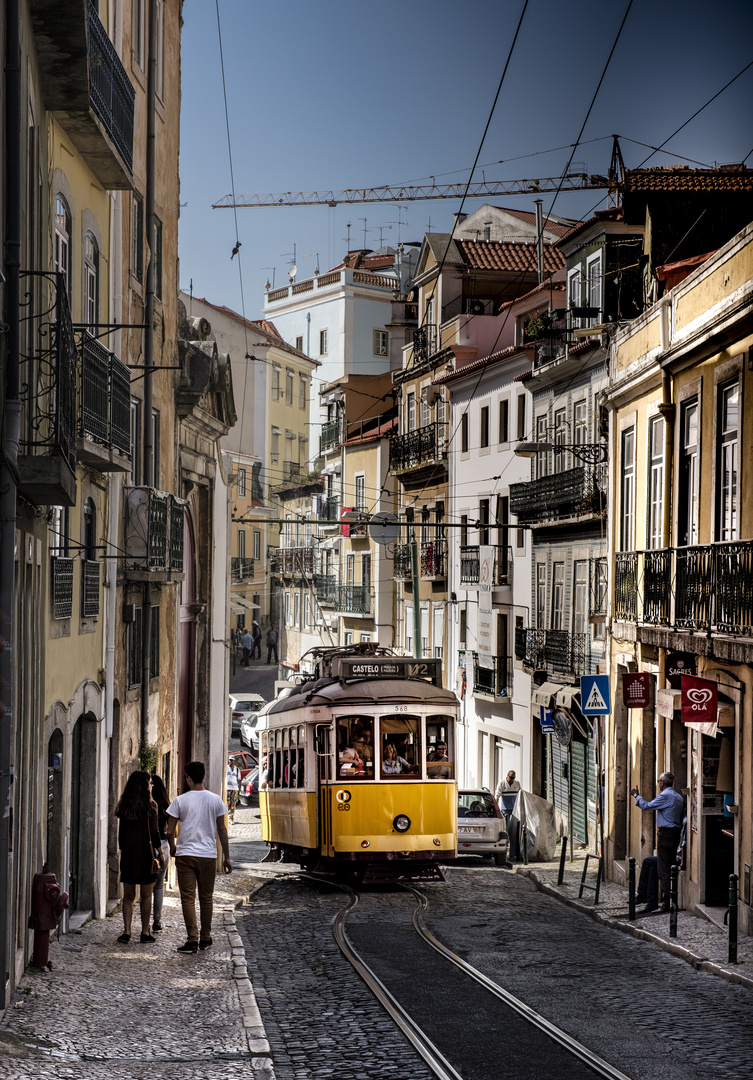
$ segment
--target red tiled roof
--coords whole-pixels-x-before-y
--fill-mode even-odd
[[[523,345],[514,345],[462,366],[456,370],[432,380],[432,385],[444,385],[469,374],[477,371],[509,357],[533,349],[535,344],[531,342]]]
[[[570,240],[580,232],[584,231],[597,223],[609,221],[622,222],[625,220],[621,206],[609,208],[605,210],[596,212],[592,217],[584,221],[580,222],[567,232],[561,241],[557,241],[558,247],[565,242]]]
[[[527,293],[508,301],[500,305],[499,312],[518,304],[525,300],[530,298],[539,293],[546,292],[566,292],[566,286],[564,282],[547,279],[537,285]]]
[[[694,169],[678,165],[667,168],[662,167],[627,171],[624,178],[624,192],[693,192],[697,193],[720,192],[753,192],[753,170],[740,166],[718,169]]]
[[[537,265],[537,248],[535,243],[523,243],[491,241],[456,240],[456,245],[465,264],[472,269],[518,272],[525,271],[535,272]],[[544,244],[543,259],[545,272],[553,272],[565,266],[564,255],[556,248]]]
[[[259,320],[251,320],[252,325],[254,325],[272,336],[282,340],[281,336],[278,331],[273,322],[265,319]]]
[[[387,253],[383,254],[373,254],[371,249],[360,249],[356,251],[350,251],[340,263],[327,272],[333,272],[345,268],[378,271],[395,266],[395,255]]]
[[[265,319],[257,320],[244,319],[242,315],[223,305],[217,305],[202,297],[194,297],[195,300],[224,315],[241,326],[245,326],[270,339],[270,343],[293,354],[304,358],[317,366],[321,366],[321,362],[296,349],[288,343],[283,340],[273,322]]]
[[[544,217],[544,228],[548,231],[563,236],[567,234],[573,226],[574,223],[558,222]],[[536,216],[535,212],[519,210],[505,207],[496,207],[508,215],[513,216],[529,224],[536,224]]]
[[[706,253],[663,265],[656,268],[656,276],[659,281],[664,281],[681,275],[686,276],[696,267],[709,259],[715,252],[711,251]]]
[[[351,436],[344,440],[345,445],[361,444],[367,442],[376,441],[381,438],[386,437],[398,426],[398,417],[392,417],[380,425],[376,428],[370,430],[363,434],[359,433]]]

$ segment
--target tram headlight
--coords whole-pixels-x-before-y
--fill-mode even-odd
[[[398,814],[393,821],[393,825],[396,831],[402,833],[407,832],[411,825],[411,822],[407,815]]]

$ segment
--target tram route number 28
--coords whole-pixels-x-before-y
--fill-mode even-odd
[[[339,790],[336,794],[336,800],[338,804],[338,811],[349,811],[351,807],[350,808],[351,793],[346,790]]]

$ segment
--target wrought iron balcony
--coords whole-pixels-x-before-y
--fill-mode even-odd
[[[82,616],[87,617],[97,617],[100,612],[100,571],[101,563],[97,560],[82,560]]]
[[[394,544],[393,578],[400,580],[410,580],[412,576],[411,544]]]
[[[589,673],[591,661],[589,643],[589,635],[585,633],[572,633],[562,630],[517,629],[515,633],[515,656],[528,668],[561,674],[578,676]]]
[[[480,548],[476,545],[463,545],[460,549],[460,576],[461,584],[478,584],[480,577]],[[509,584],[511,568],[511,556],[510,547],[505,545],[494,545],[494,562],[493,575],[491,584],[497,586]]]
[[[292,546],[278,549],[276,563],[277,561],[278,572],[288,576],[303,576],[312,577],[315,569],[314,550],[313,546]]]
[[[631,621],[637,618],[638,555],[634,552],[618,553],[615,560],[614,591],[614,614],[616,619],[624,621]]]
[[[340,585],[337,589],[337,594],[335,602],[336,611],[343,614],[367,615],[371,613],[371,592],[368,586]]]
[[[130,422],[130,373],[128,368],[97,339],[85,331],[81,337],[80,354],[79,399],[79,422],[77,452],[78,460],[102,471],[129,471],[132,453]],[[117,457],[111,458],[110,451],[117,451]]]
[[[124,489],[125,508],[124,517],[126,568],[129,576],[142,580],[168,581],[183,571],[185,512],[185,502],[174,495],[144,486],[130,487]]]
[[[321,452],[324,453],[339,446],[342,440],[342,422],[339,417],[338,419],[324,423],[322,426],[321,439]]]
[[[62,556],[51,556],[51,586],[53,615],[53,619],[66,619],[72,617],[73,596],[73,570],[74,562],[73,558]]]
[[[334,605],[337,599],[337,579],[334,575],[322,574],[316,574],[314,578],[314,585],[317,598],[321,604]]]
[[[21,312],[22,323],[31,323],[29,330],[22,326],[22,333],[28,333],[31,349],[30,353],[21,357],[22,401],[26,417],[24,432],[29,436],[20,440],[19,472],[21,493],[40,505],[75,505],[76,359],[76,346],[64,275],[60,273],[21,275],[30,279],[26,309]],[[43,296],[48,296],[48,286],[52,284],[52,296],[39,316],[33,315],[36,292],[40,282]]]
[[[99,18],[95,0],[88,1],[89,65],[89,86],[92,106],[129,171],[132,171],[135,90],[130,81],[123,65]]]
[[[541,477],[532,481],[510,485],[510,512],[516,515],[519,523],[538,525],[561,519],[566,519],[588,515],[602,515],[606,510],[606,469],[604,465],[582,466]]]
[[[443,540],[436,540],[421,544],[420,553],[420,576],[428,579],[442,579],[447,577],[447,542]]]
[[[255,564],[254,560],[243,557],[231,557],[231,580],[234,582],[253,580],[255,573]]]
[[[170,525],[168,554],[169,560],[169,570],[173,572],[182,573],[184,564],[185,520],[185,512],[186,502],[173,495],[169,495],[169,521]]]
[[[497,698],[507,698],[511,695],[512,669],[511,658],[506,656],[492,656],[492,668],[480,665],[478,653],[474,653],[474,694],[480,694]]]
[[[435,465],[443,461],[445,454],[441,429],[445,426],[433,423],[401,435],[393,436],[390,442],[389,467],[392,472],[399,472],[420,467]]]

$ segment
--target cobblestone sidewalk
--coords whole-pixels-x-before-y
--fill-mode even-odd
[[[637,917],[633,923],[628,920],[628,889],[614,882],[602,881],[598,904],[594,904],[594,892],[585,890],[582,899],[578,897],[586,852],[576,850],[574,862],[566,862],[562,886],[558,885],[559,860],[515,866],[516,872],[530,877],[541,890],[562,900],[572,907],[585,911],[598,921],[612,928],[652,942],[664,950],[685,960],[696,969],[711,973],[753,989],[753,937],[738,935],[738,964],[728,963],[728,936],[726,927],[721,927],[700,915],[682,910],[678,912],[677,938],[669,938],[669,914],[659,914]],[[595,861],[592,870],[589,866],[588,883],[595,884]]]
[[[133,915],[137,933],[126,946],[116,943],[123,927],[121,914],[90,923],[50,944],[51,972],[28,971],[13,1002],[0,1023],[0,1057],[3,1080],[49,1080],[50,1076],[90,1080],[163,1080],[237,1080],[239,1075],[274,1080],[271,1056],[247,968],[242,941],[236,929],[234,911],[255,888],[243,871],[217,878],[212,947],[196,955],[179,955],[175,949],[186,939],[177,891],[166,893],[163,914],[164,930],[155,944],[138,944],[138,908]]]

